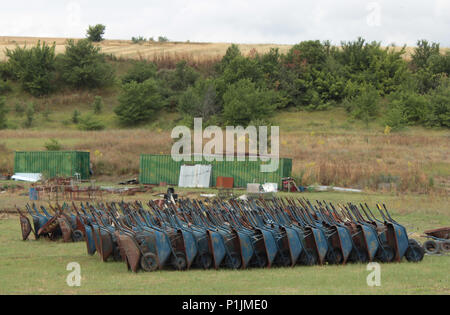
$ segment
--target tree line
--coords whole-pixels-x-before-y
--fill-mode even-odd
[[[133,66],[124,76],[118,77],[107,57],[88,39],[76,41],[68,40],[64,54],[55,55],[55,46],[38,43],[34,48],[20,47],[5,52],[9,60],[0,64],[0,95],[10,92],[10,81],[18,82],[25,92],[38,96],[48,95],[64,87],[80,89],[105,88],[109,86],[121,86],[115,113],[123,125],[134,125],[154,120],[160,111],[179,111],[187,124],[192,123],[194,117],[201,117],[210,124],[231,125],[268,124],[275,111],[293,108],[314,111],[340,106],[344,107],[352,117],[368,123],[375,119],[381,119],[385,125],[395,130],[408,125],[421,125],[431,127],[450,127],[450,52],[441,53],[439,44],[420,40],[409,58],[405,58],[406,48],[383,47],[377,42],[366,42],[362,37],[354,41],[342,42],[338,48],[327,41],[304,41],[294,46],[285,54],[281,54],[277,48],[263,54],[253,51],[248,55],[243,55],[237,45],[231,45],[222,59],[214,65],[213,71],[202,72],[188,65],[187,61],[180,61],[174,69],[161,69],[154,63],[146,61],[133,61]],[[0,129],[5,110],[2,99],[0,103]]]

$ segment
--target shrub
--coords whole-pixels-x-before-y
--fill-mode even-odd
[[[103,130],[105,129],[105,125],[98,119],[94,116],[92,115],[88,115],[83,118],[79,118],[79,129],[85,131],[96,131]]]
[[[377,116],[379,109],[380,96],[377,90],[373,86],[369,85],[365,85],[361,87],[361,91],[359,95],[346,99],[344,103],[347,110],[354,118],[359,119],[363,121],[367,124],[374,118]]]
[[[265,89],[257,88],[255,84],[248,79],[243,79],[234,84],[230,85],[223,97],[224,105],[223,117],[226,124],[247,126],[251,120],[265,119],[271,116],[276,107],[277,96],[275,91]]]
[[[61,144],[55,139],[49,139],[49,141],[45,143],[45,147],[47,151],[60,151],[62,148]]]
[[[95,98],[92,106],[95,114],[100,114],[102,112],[103,106],[103,100],[101,96],[96,96]]]
[[[417,69],[423,69],[428,67],[429,59],[434,55],[439,55],[440,53],[440,45],[437,43],[431,43],[431,44],[426,40],[421,40],[417,41],[417,46],[414,50],[414,52],[411,57],[412,59],[412,63],[415,67]]]
[[[389,127],[392,131],[397,131],[401,129],[407,124],[407,120],[404,115],[404,109],[402,105],[397,103],[392,103],[387,111],[385,115],[384,121],[385,125]]]
[[[40,41],[38,44],[30,49],[19,47],[17,47],[13,50],[6,49],[6,54],[8,58],[8,63],[12,73],[13,78],[20,82],[24,90],[35,96],[40,96],[49,93],[52,89],[54,77],[55,63],[55,44],[52,46],[48,46],[45,42],[41,45]]]
[[[214,81],[210,80],[198,80],[194,86],[188,88],[181,96],[179,102],[178,109],[181,114],[189,117],[190,118],[195,118],[200,117],[207,121],[213,116],[219,113],[221,109],[220,105],[218,103],[217,95],[215,86]]]
[[[155,80],[151,79],[141,83],[133,82],[123,85],[123,91],[119,98],[120,105],[115,109],[115,112],[121,122],[126,125],[132,125],[141,122],[150,120],[155,113],[163,106],[163,100],[158,90],[158,86]]]
[[[79,123],[80,115],[81,115],[79,111],[76,109],[75,109],[72,115],[72,118],[71,119],[74,124],[78,124]]]
[[[159,36],[158,38],[158,42],[165,43],[163,42],[168,42],[169,40],[167,37],[163,36]]]
[[[4,95],[12,91],[12,89],[11,85],[9,81],[0,79],[0,95]]]
[[[89,26],[88,31],[87,29],[87,34],[86,36],[89,41],[94,42],[100,42],[104,40],[103,38],[106,28],[107,27],[101,24],[98,24],[94,26]]]
[[[5,129],[7,126],[7,122],[6,115],[8,112],[7,108],[6,107],[6,98],[0,96],[0,130],[3,129]]]
[[[425,119],[425,124],[429,126],[436,127],[445,127],[450,128],[450,78],[445,77],[441,80],[441,84],[430,95],[430,108]]]
[[[131,39],[134,44],[139,44],[147,42],[147,39],[141,36],[137,37],[132,37],[132,39]]]
[[[106,62],[105,55],[100,53],[100,47],[95,47],[89,40],[80,40],[76,42],[72,40],[67,41],[65,54],[57,56],[57,67],[63,81],[69,85],[78,88],[98,88],[110,85],[114,82],[114,71],[111,66],[111,65]]]
[[[33,103],[29,103],[25,113],[26,115],[26,119],[24,123],[24,127],[27,128],[31,128],[34,120],[35,108]]]
[[[122,79],[122,83],[126,84],[127,83],[131,83],[129,82],[134,81],[138,83],[142,83],[147,80],[151,78],[155,78],[157,73],[157,68],[156,64],[150,62],[142,61],[138,61],[140,62],[136,62],[133,66]]]

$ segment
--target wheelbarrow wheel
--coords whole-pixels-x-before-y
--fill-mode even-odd
[[[332,248],[327,254],[327,259],[330,264],[335,265],[342,264],[343,260],[343,256],[340,250],[336,248]]]
[[[182,252],[176,252],[172,259],[172,264],[174,267],[176,269],[180,271],[186,270],[187,268],[187,261],[184,253]]]
[[[228,255],[227,255],[225,259],[225,263],[228,268],[234,269],[238,269],[242,266],[242,262],[241,258],[239,254],[235,252],[233,252]]]
[[[278,262],[280,266],[285,267],[291,266],[291,259],[289,250],[283,250],[279,256]]]
[[[407,250],[405,254],[405,256],[408,262],[412,262],[416,263],[422,261],[424,257],[425,252],[423,248],[417,245],[410,245]]]
[[[430,255],[434,255],[439,253],[440,251],[440,247],[438,243],[434,240],[429,240],[424,243],[423,247],[426,253]]]
[[[359,262],[364,263],[368,263],[369,261],[369,257],[367,251],[364,249],[361,248],[357,250],[357,251],[359,258],[358,257]]]
[[[316,252],[310,249],[303,250],[299,258],[299,262],[301,265],[310,266],[316,265],[318,261],[318,257]]]
[[[212,256],[208,253],[204,253],[200,255],[199,255],[197,259],[197,262],[200,267],[206,270],[211,268],[213,263],[213,261]]]
[[[447,254],[450,253],[450,240],[446,240],[442,242],[441,242],[440,246],[443,253]]]
[[[388,263],[393,261],[395,257],[395,253],[392,247],[391,247],[387,245],[384,245],[379,248],[379,249],[376,256],[377,260],[383,263]]]
[[[72,236],[74,242],[80,242],[84,240],[84,237],[82,232],[78,230],[74,230],[76,231],[73,231]]]
[[[416,245],[420,247],[421,247],[421,245],[417,240],[413,239],[409,239],[409,245]]]
[[[264,268],[266,267],[268,263],[267,256],[263,253],[256,253],[255,258],[255,263],[256,267],[260,268]]]
[[[142,255],[140,262],[141,268],[146,272],[153,272],[157,270],[158,268],[158,262],[157,257],[155,254],[151,253],[144,253],[146,254]]]

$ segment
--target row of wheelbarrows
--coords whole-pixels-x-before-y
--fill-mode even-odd
[[[214,200],[206,201],[191,200],[167,201],[163,203],[148,202],[148,209],[141,202],[125,203],[65,205],[52,208],[54,214],[50,215],[44,207],[27,206],[27,211],[32,217],[36,237],[46,236],[54,239],[61,235],[65,241],[85,239],[88,254],[93,255],[97,252],[104,261],[125,261],[130,271],[137,272],[141,269],[148,272],[169,268],[184,270],[195,268],[222,268],[241,269],[259,267],[329,264],[345,264],[349,262],[399,262],[404,258],[411,262],[420,262],[424,256],[424,250],[415,240],[409,239],[405,227],[393,219],[385,206],[376,205],[380,216],[376,217],[367,205],[342,204],[336,205],[324,201],[312,203],[305,199],[275,199],[271,201]],[[24,241],[33,230],[27,217],[21,212],[21,223]]]

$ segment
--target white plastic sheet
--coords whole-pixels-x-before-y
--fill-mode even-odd
[[[39,181],[42,177],[42,174],[38,173],[17,173],[11,177],[12,180],[19,181],[30,182],[34,183]]]
[[[183,165],[180,170],[179,187],[184,188],[209,188],[211,179],[212,167],[211,165],[197,165],[193,166]]]

